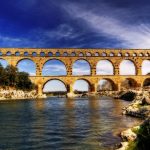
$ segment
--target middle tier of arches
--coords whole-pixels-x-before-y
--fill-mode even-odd
[[[139,69],[141,73],[140,75],[146,75],[150,74],[150,67],[149,69],[150,64],[150,60],[142,60],[141,64],[137,66],[137,63],[132,60],[128,59],[121,60],[119,64],[112,62],[113,61],[106,59],[96,61],[98,62],[93,61],[92,64],[90,59],[90,61],[86,59],[79,59],[72,61],[71,59],[70,62],[62,60],[56,59],[49,59],[44,62],[38,62],[31,59],[33,58],[23,58],[19,60],[18,60],[15,65],[16,65],[19,70],[19,71],[23,71],[29,73],[30,76],[65,76],[70,75],[74,76],[99,75],[138,75]],[[5,67],[10,63],[8,62],[2,58],[0,58],[0,63]]]

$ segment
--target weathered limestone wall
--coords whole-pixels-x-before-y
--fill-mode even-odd
[[[137,86],[139,87],[143,86],[144,80],[150,77],[148,76],[143,76],[141,72],[141,68],[143,60],[148,60],[150,57],[150,50],[148,49],[143,49],[145,50],[139,49],[131,49],[133,50],[127,49],[69,49],[44,49],[22,48],[1,48],[0,51],[0,57],[1,59],[5,59],[10,65],[17,66],[17,65],[21,60],[25,59],[29,59],[35,62],[36,68],[36,76],[32,77],[30,77],[33,82],[37,85],[38,85],[38,92],[40,96],[43,93],[42,90],[46,82],[53,79],[58,79],[62,81],[66,85],[69,95],[73,95],[72,88],[73,83],[77,80],[79,79],[83,79],[89,82],[91,91],[89,92],[96,92],[96,86],[99,80],[102,79],[107,79],[112,82],[115,86],[117,88],[114,90],[120,90],[120,85],[123,80],[127,78],[129,78],[133,79],[137,82]],[[58,77],[54,76],[52,77],[48,77],[42,76],[42,69],[45,63],[51,59],[56,59],[61,61],[65,64],[67,72],[67,76],[62,76]],[[72,69],[73,63],[79,59],[83,59],[90,63],[91,69],[91,75],[87,76],[73,76],[72,73]],[[104,75],[96,75],[96,67],[97,63],[101,60],[108,60],[113,64],[114,70],[114,75],[110,76],[108,75],[102,76]],[[119,75],[119,66],[122,60],[131,60],[134,64],[136,68],[136,75],[134,76],[123,76]]]

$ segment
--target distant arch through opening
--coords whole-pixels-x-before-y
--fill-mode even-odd
[[[122,89],[126,89],[137,88],[138,86],[137,82],[133,79],[131,78],[127,78],[121,82],[121,87]]]
[[[117,90],[117,88],[115,84],[112,80],[108,79],[102,79],[100,80],[99,80],[97,89],[98,93],[100,91],[108,91]]]

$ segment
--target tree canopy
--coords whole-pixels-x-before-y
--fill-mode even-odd
[[[29,78],[29,74],[25,72],[19,72],[17,68],[18,67],[16,67],[9,65],[5,68],[0,64],[0,86],[3,87],[11,87],[22,90],[31,90],[35,88],[35,86],[31,81]]]

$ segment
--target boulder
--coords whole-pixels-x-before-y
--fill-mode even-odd
[[[128,129],[126,130],[122,132],[121,131],[121,136],[124,141],[134,141],[137,137],[137,135],[130,129]]]

